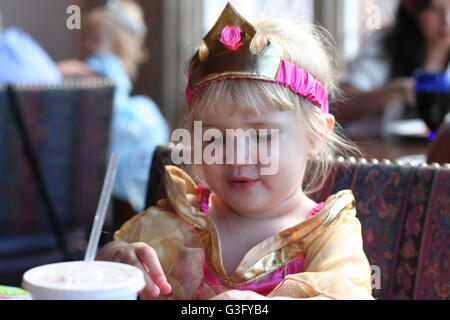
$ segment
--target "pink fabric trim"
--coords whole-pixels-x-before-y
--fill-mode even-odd
[[[207,187],[200,185],[196,187],[196,189],[199,199],[198,204],[198,208],[201,212],[206,213],[208,213],[209,207],[209,199],[210,191]]]
[[[271,81],[266,79],[253,78],[241,76],[231,76],[218,79],[207,82],[194,89],[191,86],[191,79],[189,76],[186,91],[186,97],[190,111],[193,97],[197,91],[213,82],[217,82],[228,79],[236,79],[257,80],[268,81],[283,85],[295,93],[303,97],[308,101],[320,108],[323,113],[328,114],[329,112],[329,105],[327,93],[322,83],[316,79],[308,72],[289,62],[282,59],[275,81]]]
[[[250,290],[262,295],[266,296],[271,293],[271,291],[281,283],[286,275],[293,274],[301,273],[305,271],[304,262],[304,257],[302,256],[297,259],[291,262],[285,266],[283,266],[262,277],[240,286],[232,287],[225,287],[210,268],[208,266],[206,259],[202,269],[204,273],[203,284],[209,287],[223,287],[229,290]]]
[[[194,91],[191,86],[191,76],[188,76],[188,81],[187,86],[185,91],[187,103],[188,103],[189,110],[191,110],[191,106],[193,97],[195,92]]]
[[[321,203],[320,203],[311,210],[306,217],[306,219],[308,219],[314,216],[319,212],[321,211],[324,206],[325,203],[323,202]]]
[[[289,88],[294,92],[304,97],[304,98],[317,106],[325,113],[329,113],[328,104],[328,97],[325,89],[321,82],[317,80],[308,72],[289,62],[282,60],[280,66],[275,82],[283,85]]]

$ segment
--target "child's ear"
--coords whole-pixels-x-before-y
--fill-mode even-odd
[[[326,117],[327,127],[329,132],[332,132],[334,130],[335,126],[335,117],[331,114],[327,114]]]
[[[312,158],[319,154],[322,147],[325,142],[325,139],[327,139],[329,133],[330,133],[334,130],[335,126],[335,118],[332,114],[327,114],[325,117],[325,123],[326,127],[322,128],[327,131],[329,132],[323,132],[319,133],[319,137],[318,139],[314,139],[311,143],[311,149],[312,149],[308,154],[308,158]]]

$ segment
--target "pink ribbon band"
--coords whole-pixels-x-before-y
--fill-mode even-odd
[[[216,82],[228,79],[236,79],[259,80],[268,81],[282,85],[288,88],[295,93],[303,97],[308,101],[319,107],[322,112],[326,114],[329,113],[328,95],[322,83],[316,79],[308,72],[291,63],[284,60],[281,60],[280,66],[274,81],[265,79],[248,77],[249,76],[227,76],[204,83],[192,90],[190,78],[186,90],[186,98],[190,110],[193,97],[197,91],[213,82]]]
[[[325,113],[329,112],[327,92],[321,82],[316,79],[308,72],[289,62],[282,60],[280,66],[275,82],[276,83],[281,84],[290,89],[295,93],[301,96],[321,109]]]

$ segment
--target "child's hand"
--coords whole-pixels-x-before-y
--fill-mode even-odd
[[[165,295],[170,293],[172,289],[165,276],[155,250],[144,242],[131,243],[131,244],[121,241],[115,241],[104,247],[97,258],[97,259],[113,261],[132,265],[137,267],[143,271],[146,284],[144,290],[144,294],[149,297],[157,297],[161,294]]]
[[[222,293],[212,298],[211,300],[264,300],[268,299],[267,297],[248,290],[243,291],[239,290],[230,290]]]

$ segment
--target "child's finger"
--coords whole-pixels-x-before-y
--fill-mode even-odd
[[[160,293],[160,290],[156,284],[150,278],[145,270],[143,270],[145,282],[146,282],[146,286],[144,288],[145,293],[149,296],[152,297],[158,297]]]
[[[158,285],[160,289],[161,293],[161,294],[165,295],[169,294],[172,290],[172,288],[170,284],[166,281],[164,282],[158,284]]]
[[[136,253],[139,259],[144,265],[154,283],[159,287],[160,291],[164,294],[170,293],[171,289],[170,285],[167,281],[160,263],[155,251],[150,247],[146,246],[136,250]]]
[[[156,297],[160,295],[160,290],[157,285],[151,278],[148,273],[148,271],[145,267],[145,266],[140,260],[137,256],[132,260],[130,260],[126,263],[133,265],[137,267],[142,271],[144,275],[144,279],[146,284],[143,290],[147,293],[146,294],[152,297]]]

